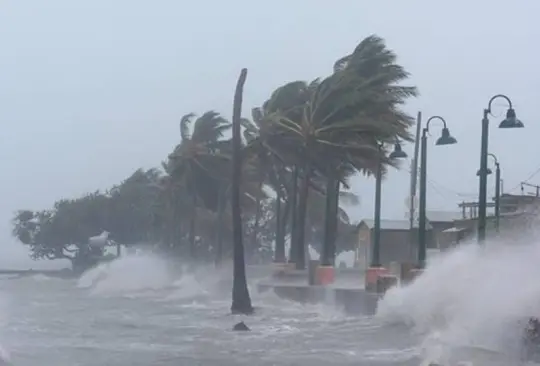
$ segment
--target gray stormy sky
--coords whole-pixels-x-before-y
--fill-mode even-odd
[[[474,198],[478,183],[475,175],[479,162],[480,119],[490,97],[500,92],[510,96],[527,129],[503,131],[495,128],[498,119],[493,118],[489,150],[497,154],[503,168],[506,190],[513,188],[540,166],[536,137],[540,132],[538,104],[540,76],[537,72],[540,2],[530,0],[500,1],[360,0],[311,1],[305,0],[263,2],[242,0],[219,1],[141,0],[65,0],[29,1],[1,0],[0,5],[0,122],[0,160],[4,167],[0,185],[0,265],[25,263],[26,251],[10,237],[9,221],[16,208],[40,209],[50,207],[57,198],[79,195],[116,184],[137,168],[157,166],[179,140],[178,123],[181,114],[215,109],[230,118],[233,87],[241,67],[249,68],[243,113],[248,117],[250,108],[261,104],[273,89],[288,81],[328,75],[336,59],[352,50],[361,39],[373,33],[383,36],[412,76],[410,82],[418,86],[422,96],[405,106],[412,115],[421,110],[426,118],[436,113],[445,117],[459,145],[438,148],[429,145],[429,177],[428,209],[454,210],[462,192]],[[404,218],[409,179],[407,169],[392,172],[383,186],[383,217]],[[354,191],[361,195],[363,205],[350,211],[354,219],[372,216],[374,180],[359,177],[354,182]],[[496,103],[495,114],[505,113],[504,103]],[[432,145],[440,128],[434,124]]]

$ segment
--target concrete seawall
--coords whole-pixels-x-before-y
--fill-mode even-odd
[[[377,304],[381,296],[380,294],[372,293],[360,288],[342,288],[330,286],[313,286],[297,284],[283,284],[261,283],[257,285],[258,292],[274,291],[275,294],[281,298],[305,304],[316,304],[320,303],[332,305],[350,315],[375,315],[377,308]]]

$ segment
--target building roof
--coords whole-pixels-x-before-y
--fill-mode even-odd
[[[426,215],[428,218],[430,222],[452,222],[456,220],[462,219],[463,214],[461,212],[449,211],[427,211]]]
[[[531,216],[536,217],[537,213],[535,211],[519,210],[521,211],[500,213],[500,218],[502,219],[506,219],[519,218],[525,216]],[[463,218],[458,220],[456,220],[460,222],[477,221],[478,217],[466,217],[468,218]],[[492,214],[488,214],[486,218],[487,220],[492,221],[496,219],[496,216]]]
[[[446,229],[442,231],[443,233],[460,232],[467,231],[467,229],[466,228],[452,227],[447,229]]]
[[[408,220],[393,220],[381,219],[381,230],[409,230],[410,224]],[[365,219],[359,222],[358,227],[363,223],[370,229],[374,228],[374,219]],[[427,221],[426,226],[426,230],[431,230],[432,226]],[[418,228],[418,223],[416,220],[414,223],[414,228]]]

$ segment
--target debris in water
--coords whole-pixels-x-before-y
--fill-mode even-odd
[[[251,329],[242,321],[234,325],[233,330],[236,331],[250,331]]]

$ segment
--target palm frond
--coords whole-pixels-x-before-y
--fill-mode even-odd
[[[180,133],[182,140],[189,140],[191,136],[190,137],[190,133],[189,128],[193,118],[196,115],[193,113],[189,113],[185,115],[181,118],[181,119],[179,127],[180,127]]]
[[[195,120],[193,129],[192,140],[197,143],[213,142],[223,137],[225,131],[230,130],[231,125],[227,120],[218,113],[214,111],[207,111],[200,117]]]

